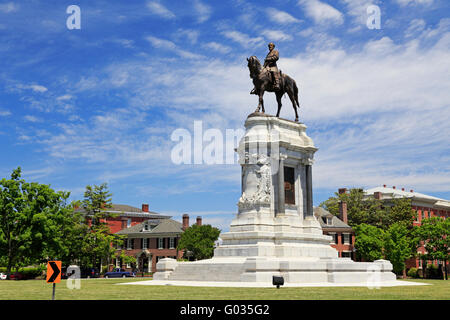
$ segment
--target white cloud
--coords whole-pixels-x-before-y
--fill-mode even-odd
[[[274,22],[281,24],[285,24],[298,23],[302,21],[298,19],[286,12],[278,10],[274,8],[268,8],[267,10],[266,8],[266,13],[269,19]]]
[[[68,94],[67,94],[57,97],[57,100],[60,101],[64,101],[72,99],[72,95]]]
[[[224,54],[230,53],[232,49],[229,47],[222,44],[220,44],[216,42],[209,42],[202,45],[204,48],[213,50],[214,51]]]
[[[404,7],[405,6],[412,4],[426,5],[427,6],[433,4],[434,0],[396,0],[397,4]]]
[[[151,1],[147,2],[147,7],[152,13],[157,15],[165,19],[172,19],[176,18],[175,14],[171,11],[168,9],[158,1]]]
[[[353,22],[358,26],[349,31],[349,32],[361,30],[361,26],[366,27],[367,19],[368,19],[367,8],[372,5],[379,5],[381,1],[377,0],[340,0],[340,2],[344,3],[347,9],[347,14],[353,18]]]
[[[38,122],[39,122],[43,121],[39,118],[35,116],[30,115],[26,115],[25,117],[24,115],[24,119],[27,121],[35,123]]]
[[[0,12],[7,13],[15,12],[18,11],[18,5],[12,2],[7,2],[9,3],[4,3],[0,4]]]
[[[16,87],[19,89],[29,89],[35,92],[43,93],[49,90],[45,87],[44,86],[35,84],[29,85],[18,84]]]
[[[177,54],[183,58],[192,59],[201,59],[202,57],[201,55],[190,52],[186,50],[181,49],[173,42],[165,39],[161,39],[153,36],[147,36],[146,39],[148,41],[156,48],[160,48],[172,51]]]
[[[426,22],[422,19],[413,19],[410,23],[410,24],[406,31],[405,32],[405,36],[406,38],[410,38],[416,36],[417,36],[421,33],[422,33],[426,26]]]
[[[197,20],[200,23],[202,23],[206,21],[210,18],[212,11],[211,7],[203,3],[199,0],[194,0],[193,7],[194,5],[194,9],[198,15]]]
[[[249,36],[246,34],[236,31],[225,31],[221,33],[226,37],[240,44],[245,48],[248,48],[261,45],[264,44],[264,38],[262,37],[257,37],[253,38]]]
[[[9,116],[12,114],[9,110],[1,110],[0,108],[0,116],[6,116],[4,117]]]
[[[318,24],[324,25],[329,23],[339,25],[344,22],[344,17],[342,13],[330,5],[326,3],[322,2],[318,0],[299,0],[298,3],[305,11],[305,14],[314,20]]]
[[[278,30],[263,30],[261,33],[268,39],[274,41],[291,41],[293,37],[287,34],[282,31]]]

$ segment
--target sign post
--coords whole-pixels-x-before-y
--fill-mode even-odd
[[[49,261],[47,264],[47,273],[46,282],[48,283],[52,283],[53,285],[52,296],[52,300],[55,300],[55,295],[56,283],[60,283],[61,278],[62,262],[60,261]]]

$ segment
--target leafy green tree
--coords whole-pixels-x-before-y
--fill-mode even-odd
[[[411,233],[405,224],[401,222],[396,222],[390,226],[388,230],[384,234],[384,251],[386,259],[392,263],[393,267],[393,271],[398,274],[403,274],[403,277],[406,277],[406,266],[405,262],[407,259],[412,257],[416,249],[415,243],[416,243],[415,239],[411,239]]]
[[[421,260],[438,260],[443,262],[444,267],[449,260],[450,256],[450,219],[445,219],[438,217],[432,217],[427,219],[423,219],[421,225],[417,228],[415,233],[420,241],[423,243],[426,253],[421,255]],[[445,278],[449,279],[445,267]]]
[[[51,256],[55,257],[57,252],[61,250],[64,246],[61,227],[66,221],[67,215],[73,208],[66,203],[70,193],[64,192],[55,192],[50,186],[33,182],[29,183],[21,178],[21,168],[19,167],[12,172],[10,180],[5,178],[0,181],[0,256],[4,256],[8,276],[11,272],[11,269],[30,264],[42,262]]]
[[[214,242],[219,238],[220,230],[210,225],[193,225],[186,229],[181,236],[179,243],[177,247],[180,250],[186,250],[192,253],[193,260],[198,260],[207,259],[212,257],[214,252]]]
[[[348,224],[353,227],[363,223],[382,228],[386,231],[392,223],[401,222],[408,226],[408,228],[412,228],[412,224],[415,218],[414,212],[412,208],[410,199],[403,198],[386,201],[379,200],[372,197],[365,197],[362,188],[352,188],[346,193],[341,194],[335,193],[335,196],[326,200],[319,205],[334,215],[339,216],[339,203],[342,201],[347,203]]]
[[[374,261],[383,258],[383,252],[385,232],[380,228],[370,225],[364,223],[354,227],[355,233],[355,243],[356,255],[358,259],[362,259],[368,262]]]
[[[107,209],[112,207],[111,200],[111,194],[106,183],[99,186],[87,186],[82,203],[85,217],[84,226],[80,230],[83,234],[82,244],[80,250],[82,253],[79,259],[81,265],[85,267],[94,267],[98,268],[103,262],[109,263],[114,256],[116,250],[115,248],[119,243],[123,243],[125,236],[120,236],[115,234],[111,234],[105,219],[117,216],[110,213]]]

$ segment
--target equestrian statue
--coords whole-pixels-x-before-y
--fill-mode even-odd
[[[260,112],[265,113],[263,97],[266,91],[275,93],[278,105],[278,110],[276,116],[279,117],[280,111],[282,106],[281,99],[285,93],[287,93],[292,103],[295,113],[295,121],[299,122],[297,108],[300,107],[298,100],[298,88],[294,79],[278,70],[276,62],[279,58],[279,54],[277,50],[274,50],[275,46],[272,42],[268,44],[269,52],[266,56],[263,67],[255,55],[247,58],[249,71],[250,71],[250,77],[253,81],[254,87],[250,94],[254,94],[259,96],[259,104],[255,112]]]

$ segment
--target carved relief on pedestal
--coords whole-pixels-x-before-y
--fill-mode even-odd
[[[243,164],[243,171],[242,175],[243,187],[243,191],[238,203],[238,207],[241,209],[250,209],[256,207],[254,206],[266,205],[270,206],[271,198],[271,163],[270,158],[266,155],[259,155],[255,154],[249,155],[248,152],[245,156],[247,161],[248,159],[256,161],[249,161]]]

